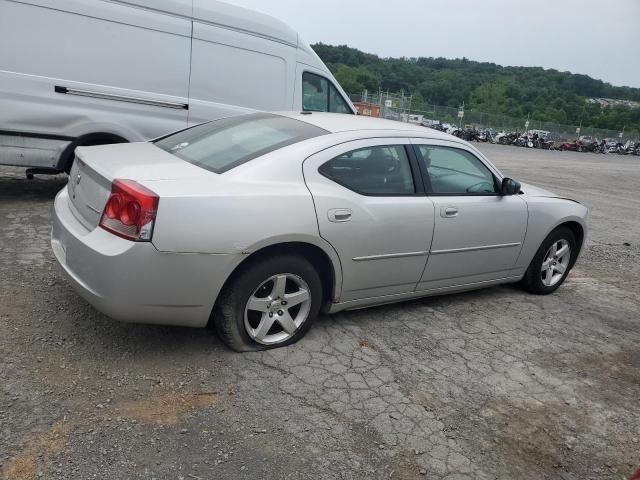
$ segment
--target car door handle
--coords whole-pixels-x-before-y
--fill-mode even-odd
[[[450,218],[455,217],[457,216],[459,212],[457,207],[451,206],[447,206],[449,207],[442,207],[440,211],[441,216],[445,218]]]
[[[340,208],[342,209],[330,209],[327,214],[329,221],[334,222],[345,222],[350,221],[352,213],[350,209],[346,209]]]

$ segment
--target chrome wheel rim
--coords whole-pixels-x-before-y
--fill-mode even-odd
[[[568,240],[562,239],[553,243],[549,248],[543,258],[541,269],[541,278],[543,285],[550,287],[559,283],[564,276],[568,268],[571,256],[571,250]]]
[[[307,319],[309,314],[311,303],[311,297],[310,290],[306,282],[298,276],[290,273],[283,273],[272,276],[260,284],[251,295],[246,304],[244,314],[244,322],[246,331],[250,338],[260,344],[269,345],[277,344],[289,340]]]

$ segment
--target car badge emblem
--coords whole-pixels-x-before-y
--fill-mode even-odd
[[[81,174],[78,174],[76,178],[76,184],[79,184],[81,182],[81,178],[82,178]]]

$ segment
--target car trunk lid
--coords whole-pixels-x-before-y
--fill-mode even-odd
[[[70,207],[74,215],[88,230],[92,230],[98,226],[105,205],[110,195],[112,181],[117,178],[133,180],[138,182],[164,180],[182,180],[216,174],[206,171],[162,150],[151,143],[134,143],[89,147],[77,147],[76,158],[70,173],[68,183]]]

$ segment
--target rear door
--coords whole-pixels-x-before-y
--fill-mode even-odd
[[[305,180],[314,198],[320,233],[335,249],[339,255],[343,272],[343,289],[340,300],[345,301],[413,291],[423,271],[432,239],[434,220],[433,202],[421,192],[420,182],[413,179],[419,175],[415,162],[411,159],[409,139],[400,138],[381,138],[349,142],[330,148],[308,158],[303,165]]]
[[[424,179],[425,187],[435,207],[435,230],[428,263],[416,290],[422,290],[467,284],[509,277],[519,255],[526,232],[528,215],[526,202],[518,195],[502,196],[498,194],[499,180],[496,173],[471,149],[462,144],[444,141],[413,139],[416,154]]]

